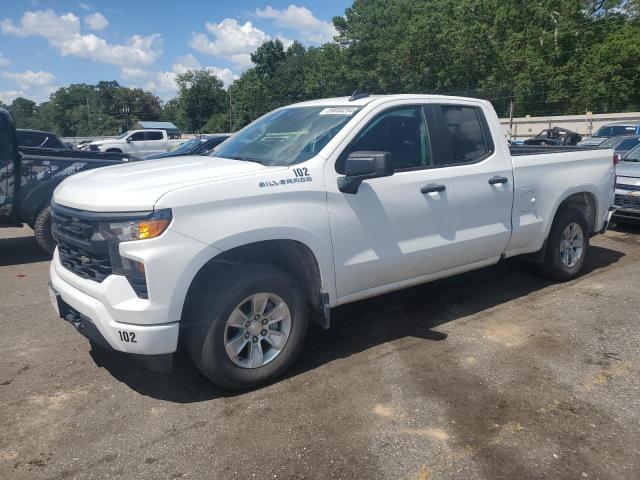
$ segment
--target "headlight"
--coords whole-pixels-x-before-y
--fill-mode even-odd
[[[157,237],[163,233],[169,225],[172,219],[171,210],[165,209],[155,211],[149,216],[139,219],[131,219],[119,222],[106,222],[100,224],[100,230],[108,239],[114,239],[119,242],[150,239]]]
[[[172,221],[171,209],[156,210],[151,214],[140,219],[133,218],[116,222],[102,222],[99,226],[100,233],[106,238],[112,270],[113,274],[126,276],[137,295],[141,298],[148,298],[144,264],[121,256],[119,252],[119,243],[124,242],[151,239],[160,236],[167,228]]]

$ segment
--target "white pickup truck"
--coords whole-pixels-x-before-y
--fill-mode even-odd
[[[491,103],[474,99],[425,95],[359,96],[311,101],[275,110],[235,134],[208,157],[183,157],[111,167],[80,173],[64,181],[53,194],[54,232],[59,244],[50,268],[51,297],[57,312],[95,343],[118,351],[150,356],[155,360],[169,359],[182,339],[199,369],[213,382],[226,388],[247,388],[269,381],[289,367],[302,347],[310,318],[328,328],[332,307],[493,264],[506,257],[527,254],[547,276],[564,281],[578,275],[583,267],[591,236],[607,229],[614,197],[613,151],[544,147],[513,147],[511,152]]]
[[[132,155],[136,157],[141,157],[168,151],[172,147],[184,141],[169,139],[167,132],[164,130],[145,129],[141,130],[128,131],[121,135],[115,138],[106,139],[93,141],[85,145],[84,149],[95,151],[115,153],[124,153]]]

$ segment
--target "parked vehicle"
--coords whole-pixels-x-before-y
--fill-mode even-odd
[[[618,123],[614,123],[602,126],[597,130],[595,134],[580,142],[577,146],[589,147],[598,146],[605,140],[612,137],[623,135],[640,135],[640,122],[622,122]]]
[[[640,135],[624,135],[610,138],[601,143],[598,148],[610,149],[614,149],[614,153],[620,158],[639,144],[640,144]]]
[[[203,155],[208,153],[231,136],[226,134],[217,134],[215,135],[205,135],[197,136],[181,144],[174,147],[166,152],[145,156],[144,159],[154,159],[174,157],[178,156],[197,155]]]
[[[147,129],[139,130],[129,131],[115,138],[110,139],[98,140],[88,143],[83,146],[84,150],[105,152],[110,153],[125,153],[140,158],[149,155],[168,151],[171,147],[179,145],[184,140],[170,140],[165,130],[156,130]]]
[[[619,223],[634,222],[640,222],[640,145],[639,145],[622,157],[620,162],[616,167],[616,175],[615,198],[616,211],[613,218]]]
[[[288,369],[301,349],[310,318],[329,328],[332,307],[496,263],[503,258],[526,254],[549,277],[565,281],[581,273],[591,236],[605,230],[612,213],[614,177],[613,151],[567,147],[509,147],[490,102],[475,99],[426,95],[358,96],[311,101],[275,110],[235,134],[208,156],[177,157],[84,173],[64,182],[56,190],[53,202],[55,234],[60,242],[50,268],[51,294],[57,311],[94,342],[114,350],[169,360],[182,337],[197,367],[213,382],[226,388],[245,388],[268,382]]]
[[[581,141],[582,137],[580,134],[569,130],[558,127],[554,127],[549,129],[545,129],[533,138],[527,139],[522,143],[525,145],[536,145],[559,146],[565,145],[572,146],[576,145]]]
[[[37,242],[47,252],[52,253],[55,247],[55,241],[51,234],[51,212],[49,206],[54,189],[66,178],[75,173],[103,166],[119,164],[127,160],[120,154],[105,154],[82,152],[66,149],[19,147],[18,138],[14,124],[8,111],[0,108],[0,226],[21,226],[26,223],[34,229]]]
[[[54,133],[44,131],[28,129],[16,129],[17,139],[19,147],[53,148],[56,149],[64,149],[68,148],[66,144],[59,139]]]

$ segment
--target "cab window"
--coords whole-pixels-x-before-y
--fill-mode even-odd
[[[376,116],[358,135],[342,155],[336,168],[341,174],[344,170],[344,163],[349,153],[360,151],[383,151],[391,153],[395,171],[421,169],[431,165],[431,153],[429,137],[421,107],[417,106],[392,108]]]

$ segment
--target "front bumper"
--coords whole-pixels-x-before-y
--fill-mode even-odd
[[[149,325],[143,325],[119,322],[114,319],[107,305],[96,298],[88,295],[64,279],[66,271],[58,271],[63,268],[56,253],[50,267],[50,284],[52,291],[52,301],[61,318],[66,320],[74,326],[77,330],[88,338],[106,348],[128,353],[150,355],[158,355],[176,352],[179,329],[179,322]],[[120,279],[128,284],[125,278],[113,275],[103,282],[105,290],[120,290],[123,286]],[[67,275],[74,275],[70,271]]]

